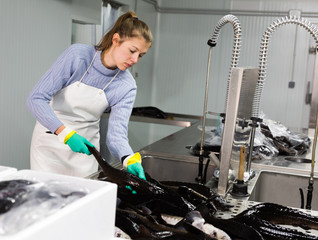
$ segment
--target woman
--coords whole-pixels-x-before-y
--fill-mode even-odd
[[[134,79],[127,69],[139,61],[151,46],[152,42],[152,34],[147,24],[137,18],[134,12],[128,12],[119,17],[112,29],[105,35],[97,46],[78,44],[71,45],[57,60],[34,87],[27,100],[27,106],[37,120],[32,138],[30,155],[31,169],[35,170],[59,173],[69,175],[83,177],[96,172],[98,167],[97,162],[89,151],[86,145],[95,146],[99,149],[99,127],[100,117],[106,109],[111,108],[108,124],[107,139],[107,145],[112,155],[123,162],[123,166],[127,171],[145,179],[144,171],[141,165],[141,158],[139,153],[134,154],[128,142],[127,134],[128,130],[128,124],[136,94],[136,84]]]

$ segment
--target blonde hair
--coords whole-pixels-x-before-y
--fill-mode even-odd
[[[96,50],[104,51],[110,48],[112,44],[112,40],[114,33],[118,33],[121,39],[136,37],[143,37],[147,43],[152,44],[152,34],[147,24],[143,21],[139,20],[134,12],[130,11],[131,12],[127,12],[119,17],[110,31],[108,31],[104,37],[101,40],[95,47]]]

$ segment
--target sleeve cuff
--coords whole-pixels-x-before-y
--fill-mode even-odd
[[[126,170],[128,166],[137,162],[141,163],[142,162],[140,153],[138,152],[134,154],[132,154],[126,157],[123,161],[123,168]]]
[[[65,144],[67,140],[75,133],[76,133],[75,131],[67,127],[66,127],[58,134],[58,138],[60,142]],[[67,135],[68,137],[68,139],[66,139]],[[73,133],[72,134],[72,135],[69,134]]]

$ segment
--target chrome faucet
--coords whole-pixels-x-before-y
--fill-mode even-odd
[[[270,38],[274,31],[279,27],[286,24],[295,24],[304,27],[314,38],[316,42],[316,50],[318,47],[318,30],[311,22],[306,19],[296,16],[287,16],[276,20],[268,27],[263,35],[261,43],[260,52],[259,72],[258,81],[255,92],[254,97],[252,111],[252,117],[259,117],[259,110],[260,100],[265,80],[266,76],[266,72],[267,56],[268,46]]]
[[[210,47],[208,57],[207,73],[206,77],[205,96],[204,102],[203,115],[202,132],[200,145],[199,162],[199,172],[196,181],[200,183],[205,183],[206,179],[203,175],[203,171],[204,151],[203,149],[205,133],[206,121],[206,116],[208,113],[207,109],[208,95],[209,82],[210,74],[210,68],[211,62],[212,48],[216,46],[219,33],[221,29],[225,24],[230,23],[232,24],[234,32],[234,40],[232,58],[228,80],[227,89],[227,93],[229,90],[229,84],[232,67],[236,67],[239,59],[239,55],[241,43],[241,29],[239,20],[235,16],[231,15],[226,15],[220,19],[216,26],[213,34],[211,38],[207,43]]]
[[[254,118],[254,127],[251,132],[250,139],[249,151],[248,152],[247,173],[250,174],[250,169],[254,142],[255,132],[255,123],[257,127],[257,122],[260,122],[261,120],[259,117],[259,108],[261,96],[263,88],[265,82],[266,74],[267,54],[269,41],[271,36],[276,29],[281,26],[287,24],[295,24],[304,27],[314,38],[316,42],[316,49],[318,49],[318,30],[311,22],[306,19],[296,16],[286,16],[276,20],[268,27],[263,35],[261,42],[260,53],[260,60],[259,65],[258,80],[255,91],[254,96],[252,107],[252,122]]]

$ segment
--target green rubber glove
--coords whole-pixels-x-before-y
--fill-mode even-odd
[[[138,163],[134,163],[128,166],[127,167],[127,172],[128,172],[135,175],[144,180],[146,180],[145,174],[143,168],[141,164],[137,162]]]
[[[85,138],[81,136],[76,133],[74,133],[66,142],[66,144],[70,147],[72,151],[82,153],[84,153],[88,155],[91,155],[91,153],[88,149],[86,145],[86,144],[92,147],[94,147],[95,146],[91,143]]]
[[[123,165],[124,167],[127,171],[128,172],[135,175],[144,180],[146,180],[145,174],[143,168],[141,164],[141,156],[139,152],[136,153],[125,158],[124,162],[123,160]]]

